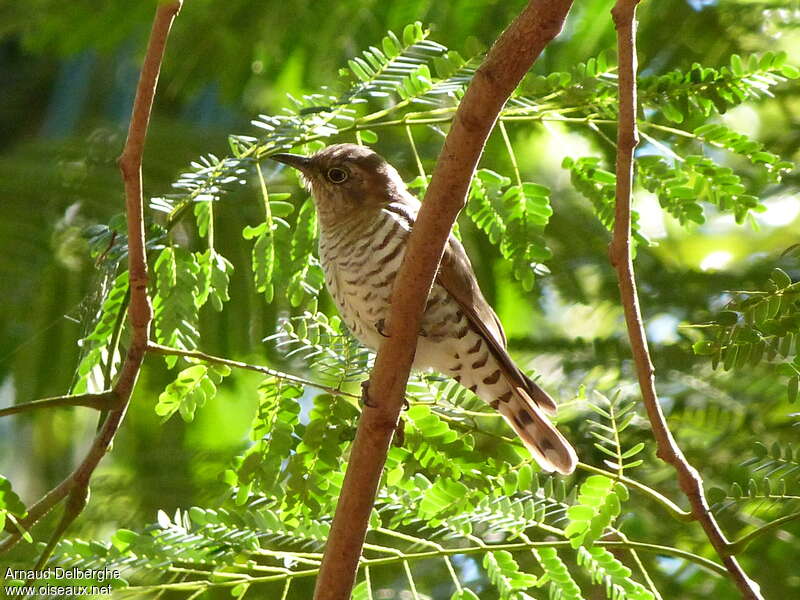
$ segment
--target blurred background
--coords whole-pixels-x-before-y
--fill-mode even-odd
[[[68,392],[90,315],[94,315],[100,270],[89,255],[83,230],[92,223],[105,223],[122,210],[122,188],[115,162],[124,142],[129,113],[155,2],[30,0],[0,6],[0,406]],[[188,0],[175,24],[165,60],[144,159],[144,197],[161,196],[197,156],[208,153],[226,154],[228,133],[253,134],[249,121],[260,113],[275,114],[288,104],[286,93],[299,96],[335,82],[339,68],[361,50],[417,19],[432,30],[431,38],[467,56],[488,46],[519,10],[523,2],[405,0],[401,2]],[[768,209],[743,227],[709,209],[707,223],[687,231],[661,210],[651,194],[637,194],[642,230],[656,244],[640,250],[638,267],[643,303],[664,399],[690,459],[703,460],[707,449],[721,440],[732,440],[706,474],[711,482],[733,480],[760,427],[789,442],[795,437],[783,383],[764,367],[739,380],[710,371],[706,360],[691,353],[694,332],[679,325],[701,322],[726,302],[725,290],[761,288],[775,265],[800,279],[798,260],[781,252],[798,241],[797,170],[779,184],[770,184],[754,170],[721,152],[715,159],[735,167]],[[535,363],[563,402],[573,399],[581,383],[605,390],[631,381],[614,279],[606,258],[608,235],[571,183],[560,162],[565,155],[612,156],[613,149],[597,138],[560,127],[537,125],[510,127],[524,179],[551,187],[555,213],[545,234],[554,255],[532,293],[521,290],[482,235],[467,228],[464,235],[488,298],[496,306],[518,356],[545,356]],[[174,418],[161,426],[152,406],[171,377],[161,361],[151,357],[139,382],[127,422],[94,480],[91,504],[70,533],[89,537],[153,520],[156,511],[212,502],[225,492],[218,475],[246,445],[258,378],[236,372],[190,425]],[[689,68],[695,61],[712,67],[729,63],[730,55],[785,50],[791,59],[800,56],[800,9],[796,2],[673,1],[644,3],[640,10],[640,67],[644,75]],[[278,365],[283,358],[262,339],[273,332],[277,317],[289,309],[281,297],[267,306],[254,290],[249,273],[250,247],[242,241],[241,228],[261,222],[260,198],[254,181],[225,197],[217,214],[217,247],[235,266],[228,309],[204,316],[201,348],[213,354]],[[29,503],[65,476],[91,440],[97,416],[81,410],[55,410],[0,420],[0,470]],[[720,118],[729,127],[761,141],[771,151],[795,162],[798,158],[800,99],[797,86],[785,86],[772,98],[740,106]],[[535,66],[539,73],[563,70],[615,46],[609,1],[578,1],[564,33]],[[382,135],[379,148],[409,180],[417,173],[402,133]],[[417,139],[424,166],[431,169],[442,139],[433,129]],[[509,164],[501,140],[492,138],[482,165],[502,171]],[[752,567],[751,575],[776,589],[799,589],[798,575],[787,571],[781,583]],[[743,427],[749,435],[732,438]]]

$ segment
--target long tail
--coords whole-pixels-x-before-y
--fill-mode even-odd
[[[573,472],[578,461],[576,453],[572,447],[550,422],[541,409],[522,388],[518,387],[507,401],[492,403],[516,432],[537,462],[543,469],[550,472],[556,471],[566,476]]]

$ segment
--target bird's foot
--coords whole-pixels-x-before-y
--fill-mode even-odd
[[[374,408],[377,406],[370,402],[369,393],[369,381],[365,379],[361,384],[362,391],[360,399],[360,404],[364,407]]]
[[[404,434],[405,423],[401,415],[398,421],[392,441],[392,445],[399,447],[403,447],[405,439]]]
[[[377,332],[383,337],[388,338],[389,336],[386,330],[386,325],[385,320],[386,319],[382,318],[375,322],[374,326]]]
[[[371,408],[375,408],[378,406],[370,401],[369,394],[369,381],[365,379],[361,384],[362,391],[360,399],[360,404],[367,407]],[[404,395],[403,400],[403,411],[409,411],[410,405],[406,397]]]

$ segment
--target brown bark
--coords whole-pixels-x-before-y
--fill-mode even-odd
[[[344,600],[349,598],[355,578],[371,512],[391,439],[397,425],[415,349],[424,306],[455,219],[464,205],[469,183],[490,132],[505,102],[546,45],[561,31],[572,0],[532,0],[495,43],[470,84],[439,156],[425,200],[409,239],[409,245],[393,289],[388,336],[380,348],[369,384],[369,406],[365,407],[360,421],[314,595],[315,600]]]
[[[670,431],[660,405],[655,388],[654,368],[650,355],[643,324],[630,249],[631,241],[631,196],[633,177],[633,154],[638,141],[636,118],[636,29],[635,10],[640,0],[618,0],[612,11],[618,38],[619,70],[619,118],[617,144],[616,186],[616,210],[613,237],[609,251],[611,261],[617,273],[622,303],[642,398],[657,444],[657,455],[676,469],[680,487],[690,502],[692,515],[700,524],[744,598],[751,599],[762,598],[757,584],[747,576],[731,553],[731,546],[716,521],[705,498],[702,479],[698,471],[688,463]]]

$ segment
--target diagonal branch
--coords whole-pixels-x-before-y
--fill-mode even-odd
[[[100,393],[90,393],[75,395],[69,395],[45,398],[14,405],[0,410],[0,417],[7,416],[44,408],[71,407],[77,406],[91,408],[97,410],[103,410],[108,409],[110,405],[116,403],[116,396],[112,390],[108,390]]]
[[[702,476],[689,463],[669,430],[655,390],[654,372],[643,324],[636,285],[631,252],[631,196],[633,177],[633,154],[638,141],[636,118],[636,32],[635,10],[640,0],[617,0],[612,12],[617,32],[619,61],[619,120],[617,141],[616,188],[616,208],[613,238],[609,250],[611,263],[616,270],[629,338],[643,400],[658,448],[657,455],[676,469],[680,487],[690,502],[692,515],[702,526],[707,536],[744,598],[751,599],[762,598],[757,584],[746,575],[732,554],[732,548],[711,512],[705,497]]]
[[[68,498],[62,518],[39,561],[43,565],[49,551],[82,510],[88,493],[89,480],[100,462],[107,452],[124,418],[147,347],[152,310],[147,292],[147,265],[146,261],[141,172],[143,150],[159,73],[170,28],[182,5],[182,0],[159,4],[155,15],[138,85],[127,139],[119,164],[124,180],[129,244],[129,270],[131,297],[129,316],[131,324],[131,341],[117,381],[112,391],[117,400],[111,406],[107,417],[83,460],[71,474],[30,508],[25,518],[18,520],[22,528],[29,529],[62,500]],[[0,543],[0,553],[13,547],[22,535],[16,532]]]
[[[350,597],[376,493],[392,436],[396,428],[413,359],[424,306],[453,224],[463,206],[470,181],[487,139],[505,102],[546,45],[560,32],[572,3],[572,0],[531,0],[519,16],[497,40],[471,82],[459,107],[441,152],[424,202],[410,236],[406,253],[393,287],[389,319],[389,334],[380,347],[369,383],[370,407],[365,407],[360,420],[315,591],[314,600],[345,600]]]

